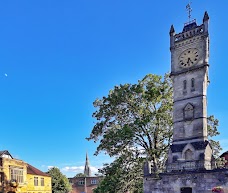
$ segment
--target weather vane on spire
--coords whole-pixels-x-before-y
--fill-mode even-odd
[[[192,10],[191,6],[191,2],[189,2],[186,7],[187,13],[188,11],[188,17],[190,23],[191,18],[191,14]]]

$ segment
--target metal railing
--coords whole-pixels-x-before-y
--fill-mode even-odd
[[[202,161],[196,160],[198,161],[179,161],[172,163],[168,163],[166,167],[166,172],[179,171],[189,170],[187,171],[195,170],[211,170],[219,168],[225,168],[225,166],[223,165],[219,165],[217,164],[213,161],[208,161],[204,160]]]

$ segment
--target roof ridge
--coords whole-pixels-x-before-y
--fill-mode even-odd
[[[27,163],[27,174],[30,174],[44,176],[50,176],[50,175],[42,171],[31,165]]]

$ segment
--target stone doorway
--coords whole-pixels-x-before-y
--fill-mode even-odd
[[[185,187],[181,188],[181,193],[192,193],[192,188],[190,187]]]

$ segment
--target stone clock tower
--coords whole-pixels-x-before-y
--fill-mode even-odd
[[[157,175],[153,174],[148,167],[150,163],[145,164],[143,185],[144,189],[144,193],[207,193],[212,192],[213,187],[219,186],[223,188],[224,192],[228,192],[228,169],[220,166],[216,165],[212,154],[212,149],[208,140],[207,127],[207,87],[209,82],[208,78],[209,58],[209,31],[208,33],[209,15],[205,11],[202,24],[197,26],[196,20],[192,20],[184,25],[182,32],[176,34],[172,25],[169,33],[170,37],[171,65],[171,76],[173,83],[173,101],[173,140],[169,150],[168,157],[165,170]]]
[[[209,143],[207,139],[207,87],[209,82],[208,77],[208,71],[209,65],[208,61],[209,57],[209,38],[208,27],[209,17],[206,11],[205,12],[202,25],[197,25],[195,20],[186,23],[181,33],[175,34],[174,26],[171,26],[170,33],[171,68],[171,76],[173,83],[174,94],[173,95],[174,102],[173,121],[173,142],[170,148],[167,169],[170,170],[180,169],[209,168],[211,167],[212,151]]]

